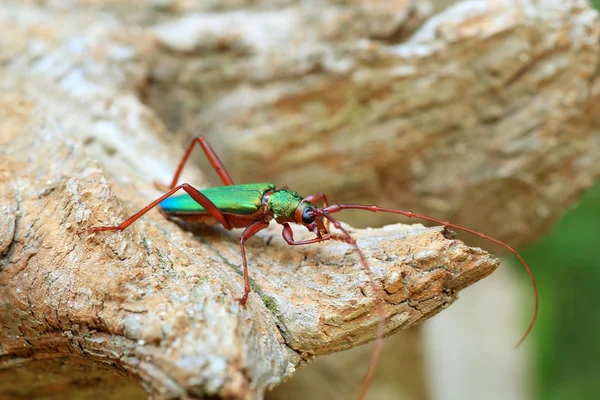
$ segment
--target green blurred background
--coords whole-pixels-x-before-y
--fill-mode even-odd
[[[539,378],[539,398],[553,400],[580,399],[600,399],[600,314],[597,309],[600,304],[600,274],[597,248],[600,235],[600,183],[583,196],[577,206],[563,217],[543,240],[532,247],[522,251],[523,257],[536,267],[534,272],[538,283],[540,296],[540,313],[534,331],[537,374]],[[595,5],[600,7],[600,0],[596,0]]]
[[[600,314],[598,310],[600,303],[600,263],[598,254],[600,233],[600,182],[581,197],[577,205],[560,219],[544,239],[532,247],[521,252],[534,268],[540,294],[540,313],[534,332],[536,360],[536,370],[539,381],[539,398],[546,400],[585,399],[600,399],[600,322]],[[600,0],[592,0],[594,7],[600,10]]]

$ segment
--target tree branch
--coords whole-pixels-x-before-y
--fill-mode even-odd
[[[5,367],[16,361],[75,355],[115,365],[137,378],[150,393],[172,396],[184,393],[248,399],[292,373],[296,367],[314,355],[330,353],[373,340],[378,315],[372,311],[376,300],[365,274],[349,246],[342,243],[290,248],[284,243],[276,226],[248,242],[253,290],[245,309],[236,302],[243,292],[237,234],[211,228],[196,235],[189,235],[154,211],[122,233],[106,233],[80,238],[75,232],[92,224],[115,224],[161,193],[145,180],[132,181],[127,187],[115,184],[114,189],[100,168],[83,153],[80,143],[48,122],[46,114],[35,120],[36,108],[19,115],[12,102],[3,106],[10,111],[15,135],[4,148],[2,169],[12,175],[1,187],[9,194],[2,218],[0,237],[9,237],[0,275],[0,308],[2,363]],[[385,290],[386,333],[409,327],[439,312],[456,299],[457,291],[494,271],[499,261],[483,251],[444,237],[444,229],[396,225],[374,230],[352,231],[372,266],[377,283]]]
[[[196,134],[198,125],[214,140],[237,182],[270,180],[309,192],[309,183],[324,184],[340,202],[348,193],[386,196],[386,205],[422,203],[437,215],[519,242],[537,233],[597,175],[598,85],[593,76],[598,49],[598,16],[576,1],[556,3],[552,11],[484,7],[473,15],[460,9],[432,21],[407,43],[399,44],[406,21],[394,14],[389,25],[346,30],[339,23],[355,13],[332,6],[333,21],[313,19],[320,14],[289,4],[274,13],[288,15],[305,30],[287,30],[290,40],[314,32],[302,53],[290,45],[263,48],[247,37],[222,35],[239,32],[236,23],[208,38],[198,34],[191,50],[171,45],[168,25],[204,21],[212,15],[154,15],[151,29],[81,7],[68,14],[49,8],[0,4],[0,18],[8,43],[1,45],[0,210],[0,391],[28,397],[56,388],[53,378],[36,385],[24,385],[15,364],[44,369],[48,375],[68,364],[70,373],[60,390],[81,390],[82,379],[91,386],[95,377],[135,392],[120,375],[107,373],[106,367],[136,379],[152,396],[254,398],[313,356],[349,348],[373,339],[377,317],[370,285],[349,246],[339,243],[288,249],[275,225],[247,243],[254,290],[245,309],[234,300],[243,293],[237,235],[216,227],[189,234],[154,210],[125,231],[80,238],[75,232],[92,225],[118,223],[160,195],[153,181],[169,182],[182,149],[162,124]],[[457,291],[494,271],[499,261],[484,252],[447,238],[443,229],[396,225],[374,230],[351,230],[373,268],[376,281],[385,291],[386,334],[409,327],[439,312],[456,298]],[[203,188],[208,183],[195,168],[187,168],[184,179]],[[81,368],[80,359],[103,363]],[[368,16],[390,14],[366,8]],[[485,53],[479,49],[516,51]],[[517,69],[508,68],[526,56]],[[559,183],[569,179],[569,190]]]

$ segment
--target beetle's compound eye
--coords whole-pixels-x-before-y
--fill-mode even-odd
[[[307,206],[303,209],[302,214],[302,222],[305,224],[310,224],[314,222],[315,220],[315,213],[312,207]]]

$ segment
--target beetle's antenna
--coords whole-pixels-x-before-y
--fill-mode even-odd
[[[445,221],[408,211],[381,207],[374,205],[346,204],[333,204],[323,209],[322,213],[325,217],[331,213],[335,213],[347,209],[367,210],[373,212],[385,212],[403,215],[407,217],[430,221],[448,228],[467,232],[488,240],[504,247],[516,256],[524,267],[530,278],[534,293],[534,312],[529,324],[525,332],[515,346],[515,348],[519,347],[528,335],[532,329],[538,314],[538,292],[536,282],[532,272],[527,264],[520,254],[515,249],[503,242],[499,240],[477,231],[458,225]]]
[[[352,246],[358,255],[365,270],[368,276],[373,290],[376,296],[377,300],[376,308],[378,316],[377,330],[375,343],[375,347],[372,353],[369,367],[363,381],[360,393],[358,399],[362,400],[366,394],[374,375],[383,347],[383,333],[384,328],[383,324],[385,316],[383,308],[383,302],[384,296],[381,288],[376,284],[373,273],[364,254],[358,246],[356,241],[340,223],[335,219],[324,209],[320,209],[319,213],[323,215],[328,220],[339,230],[344,234],[346,240],[343,241]]]

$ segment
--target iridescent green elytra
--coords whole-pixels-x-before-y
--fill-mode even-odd
[[[213,204],[223,212],[239,214],[251,214],[259,210],[262,205],[262,199],[264,194],[268,191],[275,189],[275,185],[270,183],[259,183],[257,184],[242,184],[227,186],[209,188],[201,190],[201,193],[210,199]],[[208,211],[195,201],[187,194],[169,197],[160,203],[160,207],[167,213],[205,213]]]
[[[263,205],[263,197],[268,192],[272,192],[267,202],[268,209],[273,212],[273,217],[277,220],[283,219],[287,220],[292,219],[298,206],[303,199],[298,193],[287,190],[275,190],[275,185],[271,183],[258,183],[256,184],[242,184],[209,188],[200,191],[222,212],[240,215],[248,215],[259,211]],[[167,213],[188,214],[198,214],[207,213],[206,209],[199,204],[188,194],[168,197],[160,203],[160,207]]]

